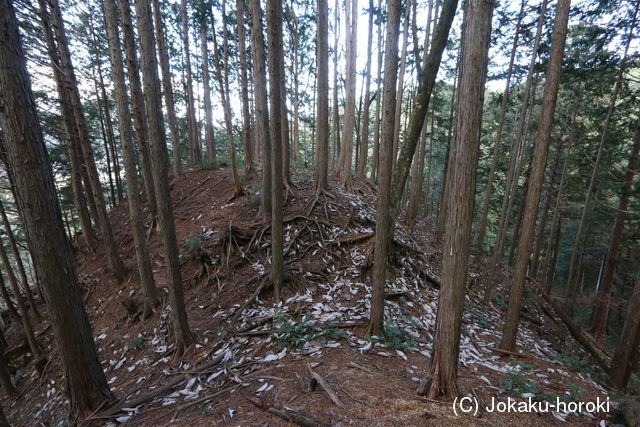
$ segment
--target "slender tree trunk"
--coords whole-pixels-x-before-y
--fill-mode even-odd
[[[149,134],[143,95],[140,77],[140,70],[137,52],[137,44],[135,38],[131,9],[129,0],[120,0],[120,13],[122,25],[127,68],[131,92],[131,101],[137,145],[140,156],[140,164],[150,213],[153,221],[157,219],[158,215],[157,210],[157,202],[154,187],[154,176],[152,168],[152,163],[149,144]]]
[[[10,398],[14,398],[18,393],[16,389],[11,380],[11,376],[8,367],[9,362],[6,357],[4,353],[8,350],[6,341],[3,335],[0,341],[0,385],[6,394]],[[4,426],[10,426],[7,422]],[[0,336],[2,333],[0,330]],[[1,422],[0,426],[2,426]]]
[[[370,114],[370,107],[372,100],[370,94],[371,72],[372,51],[373,31],[374,5],[373,0],[369,0],[369,18],[368,25],[367,48],[367,57],[365,71],[365,87],[364,92],[365,96],[361,138],[360,136],[359,158],[357,164],[357,173],[356,177],[361,180],[365,180],[368,152]]]
[[[255,86],[256,143],[257,145],[262,147],[263,155],[262,163],[263,167],[261,197],[261,211],[264,223],[268,225],[271,221],[271,143],[267,89],[266,70],[262,14],[259,0],[250,0],[250,11],[252,19],[251,35],[252,39],[253,71]]]
[[[164,30],[159,0],[152,0],[153,12],[155,23],[156,42],[158,47],[158,53],[162,75],[162,90],[164,98],[170,132],[171,136],[173,156],[173,171],[176,178],[180,176],[181,172],[181,150],[174,102],[173,85],[172,87],[170,65],[168,51]],[[215,155],[213,159],[215,162]]]
[[[190,159],[192,164],[197,164],[201,162],[201,152],[200,141],[195,110],[195,101],[193,87],[193,81],[191,65],[191,60],[189,38],[189,19],[187,5],[187,0],[181,0],[180,6],[181,26],[184,62],[186,78],[187,104],[187,119],[189,132],[190,154]]]
[[[371,177],[374,182],[377,182],[379,163],[380,129],[382,99],[383,95],[382,81],[383,59],[383,52],[385,48],[383,36],[382,4],[381,0],[378,0],[378,7],[377,9],[379,14],[378,19],[377,38],[378,42],[377,69],[376,88],[377,86],[374,131],[374,144],[373,151]]]
[[[124,276],[125,269],[117,250],[117,244],[108,218],[94,157],[89,136],[86,120],[81,104],[78,86],[68,46],[66,34],[58,0],[49,0],[51,11],[50,15],[53,22],[62,72],[64,76],[78,134],[80,143],[80,150],[89,178],[90,184],[87,189],[96,206],[97,214],[96,219],[100,225],[108,256],[112,274],[120,281]]]
[[[0,0],[0,124],[5,134],[8,165],[15,180],[16,200],[19,212],[24,222],[27,242],[33,253],[34,266],[46,289],[45,296],[65,379],[67,396],[70,402],[71,414],[86,417],[114,400],[99,363],[89,321],[84,308],[71,249],[65,234],[51,169],[46,150],[28,74],[12,2],[8,0]]]
[[[630,198],[633,193],[633,180],[635,175],[639,172],[638,167],[638,157],[640,150],[640,125],[636,124],[637,127],[626,171],[614,224],[611,234],[601,283],[597,295],[597,301],[594,316],[592,333],[595,340],[600,343],[607,330],[609,309],[614,272],[619,256],[620,245]]]
[[[450,399],[458,395],[457,378],[457,369],[459,357],[459,347],[467,272],[474,197],[483,103],[494,2],[487,0],[467,0],[463,27],[460,83],[455,138],[450,158],[454,159],[450,165],[449,196],[446,202],[448,212],[443,250],[442,281],[437,311],[435,340],[428,373],[418,389],[418,393],[432,398],[444,396]]]
[[[245,179],[250,179],[256,172],[254,163],[251,133],[251,124],[249,104],[248,84],[246,44],[245,39],[245,26],[244,22],[245,16],[245,6],[243,0],[236,0],[236,12],[238,29],[239,49],[240,83],[240,94],[242,102],[242,137],[244,152],[244,173]]]
[[[271,144],[272,212],[271,216],[272,252],[272,267],[271,278],[274,288],[274,300],[279,302],[284,273],[283,204],[283,184],[282,163],[283,159],[282,152],[283,139],[282,126],[282,116],[276,113],[283,111],[281,100],[283,76],[281,74],[283,69],[282,24],[282,0],[268,0],[267,24],[268,32],[268,37],[270,96],[270,107],[272,114],[270,134],[271,138]]]
[[[512,199],[519,174],[517,169],[519,164],[518,159],[523,151],[519,148],[526,137],[528,121],[529,102],[534,81],[534,69],[538,53],[544,20],[548,1],[543,0],[537,26],[536,33],[523,93],[523,99],[519,114],[518,122],[516,126],[516,132],[511,151],[509,170],[507,174],[506,187],[503,198],[497,235],[493,250],[491,266],[492,270],[486,286],[484,300],[488,302],[493,291],[494,277],[497,265],[502,257],[504,242],[509,223],[513,201]]]
[[[231,172],[234,188],[234,198],[244,194],[237,169],[237,164],[235,146],[233,138],[232,112],[229,98],[228,85],[225,81],[228,77],[225,73],[224,77],[222,67],[217,40],[214,15],[212,13],[212,28],[214,47],[214,54],[217,80],[218,79],[220,95],[222,101],[223,107],[225,125],[227,137],[227,143],[231,164]],[[227,69],[227,64],[228,58],[225,53],[224,62],[224,68]],[[226,53],[226,30],[224,30],[225,37],[224,44]]]
[[[400,22],[401,6],[400,0],[388,0],[387,5],[388,10],[387,19],[384,72],[384,99],[382,125],[382,135],[380,143],[378,198],[376,208],[376,229],[375,234],[371,310],[368,335],[380,335],[384,328],[384,298],[388,252],[390,244],[389,229],[392,225],[389,214],[393,154],[392,149],[394,130],[397,76],[398,70],[398,35]]]
[[[212,162],[216,159],[215,151],[215,142],[213,120],[213,114],[211,98],[211,90],[209,68],[209,53],[206,28],[205,24],[203,23],[200,29],[201,50],[202,60],[203,83],[205,118],[205,144],[207,148],[208,156],[208,160]]]
[[[103,146],[106,158],[107,172],[109,188],[109,194],[112,208],[116,206],[116,201],[114,181],[114,177],[112,173],[111,154],[107,133],[105,125],[104,112],[102,106],[102,99],[99,91],[98,82],[94,75],[94,83],[96,98],[96,102],[98,106],[98,117],[100,125],[101,134],[103,142]],[[105,105],[108,101],[105,97]]]
[[[394,223],[399,213],[400,205],[417,145],[422,131],[443,53],[457,6],[458,0],[445,0],[439,21],[436,27],[431,48],[426,56],[422,78],[415,96],[415,104],[404,137],[404,142],[397,160],[397,166],[394,171],[392,183],[391,216],[391,222]]]
[[[534,156],[525,205],[523,224],[518,247],[518,256],[513,284],[511,288],[500,348],[510,351],[515,351],[516,343],[516,337],[519,323],[526,276],[535,225],[535,218],[537,214],[547,155],[555,111],[562,63],[566,38],[570,4],[570,0],[558,0],[553,35],[550,59],[547,72]]]
[[[582,255],[584,243],[584,234],[586,219],[590,210],[591,200],[597,178],[597,173],[602,156],[603,148],[607,139],[612,117],[616,107],[616,102],[622,86],[630,44],[633,38],[633,32],[635,28],[637,14],[640,7],[640,2],[636,2],[632,19],[632,24],[629,28],[621,64],[618,72],[609,104],[608,111],[603,123],[600,142],[598,148],[588,188],[586,193],[581,216],[572,251],[569,266],[569,271],[567,283],[567,296],[571,303],[569,311],[572,312],[575,306],[573,302],[576,292],[576,288],[578,277],[578,271],[577,266]]]
[[[339,0],[335,0],[334,5],[334,23],[333,62],[333,126],[332,130],[333,134],[333,151],[331,157],[331,168],[333,169],[337,168],[339,154],[341,150],[340,147],[340,120],[338,94],[339,77],[338,74],[338,63],[339,55],[338,38],[340,13]]]
[[[356,64],[357,32],[358,0],[345,0],[345,11],[346,51],[345,55],[346,65],[346,76],[345,89],[346,95],[345,106],[344,123],[342,135],[342,142],[336,174],[343,188],[350,189],[352,178],[352,169],[353,137],[355,129],[355,124],[356,102],[355,98],[356,82]]]
[[[502,140],[505,118],[510,95],[510,85],[520,34],[520,29],[524,15],[524,8],[527,2],[523,0],[521,3],[520,10],[518,15],[506,78],[505,87],[502,97],[499,114],[498,125],[490,169],[488,177],[482,205],[482,209],[477,240],[477,247],[480,251],[484,251],[484,244],[488,215],[489,205],[493,189],[493,183],[502,144]]]
[[[27,310],[27,306],[19,288],[18,281],[3,244],[0,241],[0,261],[4,271],[7,275],[13,293],[15,298],[18,311],[19,319],[23,327],[29,347],[33,356],[33,359],[37,361],[42,357],[42,353],[39,347],[34,333],[32,324]],[[4,288],[4,280],[0,272],[0,281],[3,281],[2,285]]]
[[[139,195],[140,189],[135,161],[135,154],[133,144],[133,131],[130,120],[130,114],[125,77],[118,25],[118,10],[115,0],[104,0],[104,7],[109,45],[112,78],[115,90],[117,115],[119,124],[120,136],[124,154],[125,172],[128,190],[128,203],[137,262],[139,276],[144,296],[144,308],[143,317],[147,319],[160,302],[159,294],[154,282],[153,273],[145,233],[142,208]]]
[[[549,183],[546,189],[543,206],[540,219],[537,223],[535,234],[535,241],[530,276],[537,277],[540,265],[540,257],[544,240],[545,230],[551,208],[553,192],[558,175],[558,170],[561,154],[560,146],[558,146],[556,152],[549,179]],[[558,145],[561,143],[558,140]]]
[[[394,129],[392,155],[392,166],[395,165],[397,158],[400,139],[401,127],[401,117],[404,89],[404,81],[407,59],[409,24],[411,6],[411,2],[407,1],[405,8],[405,14],[403,24],[403,34],[401,44],[402,48],[401,50],[400,69],[397,83],[398,85],[397,90],[394,121]]]
[[[317,154],[316,194],[324,193],[327,189],[328,183],[328,164],[329,124],[329,110],[328,75],[329,71],[328,66],[328,7],[327,0],[317,0],[318,18],[317,55],[318,72],[317,73],[317,107],[316,126],[317,130],[315,143]]]
[[[637,359],[638,346],[640,342],[640,275],[638,275],[634,288],[633,294],[629,303],[627,314],[619,341],[613,356],[609,373],[609,379],[612,385],[621,390],[625,390],[627,386],[634,364],[634,359]]]
[[[159,229],[165,252],[164,256],[170,305],[172,310],[172,326],[174,337],[175,358],[180,357],[188,347],[193,339],[190,331],[184,302],[184,298],[173,212],[168,182],[168,161],[166,139],[163,126],[162,105],[152,19],[150,6],[147,0],[136,0],[136,13],[140,38],[142,73],[143,78],[145,105],[149,127],[149,138],[153,164],[155,193],[158,205]]]

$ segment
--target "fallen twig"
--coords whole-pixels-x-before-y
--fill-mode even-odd
[[[279,409],[271,405],[266,404],[261,398],[252,395],[242,390],[241,395],[256,406],[272,414],[284,419],[289,422],[305,427],[327,426],[327,424],[317,421],[298,411],[288,408]]]
[[[334,404],[341,408],[346,408],[346,406],[340,399],[330,386],[324,379],[324,378],[317,373],[312,370],[310,365],[308,365],[308,369],[312,377],[312,382],[315,381],[325,392]],[[312,389],[314,387],[309,387]]]

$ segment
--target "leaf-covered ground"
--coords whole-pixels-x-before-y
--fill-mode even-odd
[[[103,248],[78,250],[78,270],[103,368],[112,390],[124,403],[114,416],[99,413],[92,420],[98,423],[124,423],[130,425],[285,425],[287,421],[302,422],[297,416],[321,424],[352,425],[489,425],[598,424],[607,414],[559,412],[540,414],[454,414],[451,403],[432,401],[415,395],[416,387],[425,374],[433,341],[438,293],[440,256],[428,225],[397,226],[388,274],[384,337],[365,337],[371,299],[370,274],[375,223],[375,196],[369,183],[357,183],[350,193],[332,188],[333,197],[313,198],[312,171],[296,170],[285,204],[285,262],[287,274],[282,301],[275,305],[267,278],[270,267],[270,231],[259,218],[259,179],[243,183],[249,194],[234,200],[227,169],[190,171],[171,185],[189,318],[196,341],[179,363],[173,361],[168,323],[170,311],[167,305],[151,318],[140,320],[141,303],[127,209],[124,202],[110,213],[129,275],[121,284],[111,279]],[[460,349],[459,383],[462,394],[476,399],[483,408],[495,399],[546,402],[607,400],[608,392],[595,381],[603,375],[533,289],[527,290],[524,317],[518,338],[519,356],[497,353],[511,272],[507,268],[498,272],[498,292],[490,307],[484,306],[479,295],[486,279],[484,260],[472,256]],[[49,328],[42,321],[37,329],[48,346],[50,360],[40,378],[26,354],[13,362],[21,394],[15,402],[3,398],[2,406],[13,425],[62,425],[70,420],[59,361]],[[149,234],[157,285],[165,288],[163,253],[156,233]],[[8,324],[8,339],[13,346],[21,343],[14,324]],[[322,377],[334,398],[312,379],[312,372]],[[154,397],[140,400],[155,391]]]

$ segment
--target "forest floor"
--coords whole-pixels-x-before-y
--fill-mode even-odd
[[[594,425],[612,422],[616,412],[613,395],[610,413],[569,412],[527,413],[490,413],[482,409],[496,400],[577,401],[607,400],[609,393],[595,381],[603,375],[533,288],[526,291],[526,306],[518,337],[519,353],[516,357],[496,352],[512,273],[508,268],[499,269],[497,294],[489,308],[481,303],[481,288],[487,277],[486,260],[472,255],[460,348],[459,386],[462,393],[480,402],[478,414],[455,414],[450,402],[431,401],[415,394],[427,368],[434,335],[441,253],[426,224],[397,225],[389,271],[385,312],[386,336],[374,339],[365,336],[369,311],[373,234],[375,226],[375,196],[369,183],[355,183],[351,193],[332,187],[333,198],[322,197],[314,203],[312,170],[294,170],[291,190],[287,193],[285,213],[285,262],[287,274],[281,302],[275,305],[268,285],[270,233],[259,218],[259,180],[244,181],[247,195],[231,201],[233,190],[227,168],[189,171],[171,185],[188,315],[195,342],[180,362],[173,362],[168,305],[147,320],[140,320],[141,300],[127,206],[123,202],[109,214],[130,275],[118,284],[110,274],[104,248],[77,250],[78,273],[104,371],[115,396],[127,402],[115,415],[100,413],[91,420],[101,424],[124,423],[130,425],[285,425],[307,421],[330,425],[553,425]],[[43,320],[36,329],[51,358],[40,377],[26,354],[13,361],[20,396],[15,400],[2,399],[2,405],[12,425],[65,425],[69,420],[69,406],[65,398],[61,367],[51,330]],[[158,234],[149,234],[156,282],[166,293],[165,271]],[[18,346],[22,339],[12,321],[7,320],[7,337],[11,346]],[[324,381],[311,382],[312,372]],[[155,390],[155,396],[135,401]]]

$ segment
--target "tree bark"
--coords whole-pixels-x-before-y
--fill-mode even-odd
[[[383,100],[382,89],[383,50],[385,49],[383,35],[382,4],[381,0],[378,0],[378,25],[377,32],[378,48],[377,63],[378,67],[376,83],[376,103],[374,129],[374,143],[372,161],[371,179],[377,183],[377,176],[378,176],[380,136],[381,107]]]
[[[145,105],[149,129],[149,137],[154,173],[154,186],[158,205],[159,229],[165,252],[164,256],[167,282],[169,289],[169,300],[172,311],[172,326],[174,337],[174,355],[176,359],[181,356],[192,341],[192,336],[190,331],[184,302],[184,298],[173,212],[168,182],[168,161],[166,141],[163,124],[161,95],[152,19],[150,6],[147,0],[136,0],[136,13],[138,21],[138,32],[140,36],[141,58]]]
[[[370,322],[368,328],[368,335],[380,335],[384,328],[384,292],[386,280],[386,272],[389,244],[390,246],[389,229],[392,225],[389,214],[391,195],[392,155],[395,114],[397,77],[398,69],[398,35],[400,22],[401,6],[400,0],[388,0],[387,5],[387,21],[385,51],[383,95],[384,99],[381,138],[380,142],[378,188],[378,198],[376,208],[376,229],[375,234],[372,291]]]
[[[415,97],[415,102],[404,137],[404,142],[399,154],[393,176],[392,184],[391,215],[391,222],[394,223],[399,213],[400,205],[415,152],[421,134],[438,71],[458,2],[457,0],[445,0],[435,31],[431,48],[426,56],[422,78],[419,84]]]
[[[188,0],[181,0],[180,6],[181,28],[185,71],[186,77],[187,107],[187,118],[189,134],[190,154],[191,163],[195,165],[201,162],[201,150],[199,133],[195,110],[195,100],[194,96],[189,37],[189,21],[187,3]]]
[[[84,308],[71,248],[66,237],[49,162],[37,113],[12,3],[8,0],[0,0],[0,124],[5,134],[8,165],[15,180],[16,200],[19,212],[24,222],[27,242],[32,251],[35,268],[46,289],[45,296],[66,382],[66,393],[69,399],[72,414],[85,417],[114,400],[99,363],[88,318]]]
[[[242,137],[244,152],[244,173],[245,179],[251,178],[256,172],[254,164],[251,131],[251,124],[248,89],[247,60],[245,34],[245,6],[243,0],[236,0],[236,12],[238,29],[239,49],[240,83],[240,94],[242,102]]]
[[[394,121],[394,129],[392,155],[392,167],[395,165],[397,158],[400,139],[401,127],[401,117],[404,89],[404,81],[407,59],[409,24],[411,7],[412,3],[407,0],[405,8],[405,14],[403,24],[403,34],[401,44],[401,51],[400,66],[397,84],[397,90]]]
[[[271,223],[272,245],[272,267],[271,278],[274,288],[274,300],[279,302],[284,275],[284,258],[283,219],[283,176],[282,171],[283,155],[283,138],[282,127],[283,119],[281,115],[283,108],[281,104],[282,100],[282,88],[283,78],[281,74],[283,70],[282,21],[282,0],[268,0],[268,11],[267,16],[269,64],[270,98],[270,107],[272,114],[270,134],[271,138],[271,189],[272,193],[271,198],[272,204]]]
[[[173,157],[173,171],[176,178],[180,176],[181,172],[181,153],[180,142],[175,109],[173,88],[171,80],[171,75],[170,64],[167,45],[165,36],[159,0],[152,0],[153,12],[155,23],[155,30],[158,53],[162,75],[162,90],[164,98],[170,132],[171,136]]]
[[[634,360],[637,356],[638,346],[640,342],[640,275],[638,275],[634,288],[633,294],[629,303],[627,314],[619,341],[613,356],[609,373],[609,379],[612,385],[621,390],[625,390],[631,374]]]
[[[626,170],[614,224],[611,235],[600,287],[597,294],[597,300],[595,307],[592,334],[596,342],[600,342],[605,334],[607,329],[611,292],[613,285],[614,273],[619,256],[620,245],[624,229],[624,225],[631,195],[633,194],[633,181],[634,177],[638,172],[638,157],[640,150],[640,124],[636,123],[636,131],[628,163]]]
[[[214,162],[216,158],[215,147],[215,142],[213,120],[213,114],[211,98],[211,90],[209,64],[209,53],[206,26],[203,21],[200,28],[201,53],[202,57],[203,87],[205,118],[205,145],[207,149],[208,159],[210,162]]]
[[[342,134],[342,141],[336,174],[342,187],[346,189],[351,189],[352,173],[353,138],[356,122],[355,124],[356,102],[355,98],[356,84],[356,60],[357,36],[358,0],[345,0],[345,13],[346,51],[345,55],[346,65],[346,74],[345,91],[346,97],[344,111],[344,124]]]
[[[132,21],[132,14],[129,0],[120,0],[120,13],[123,32],[123,36],[131,94],[131,101],[136,139],[140,156],[140,164],[150,213],[153,221],[158,217],[157,208],[157,202],[154,189],[154,177],[152,167],[152,163],[149,145],[149,134],[143,95],[140,77],[140,68],[136,48],[137,44],[135,38],[134,29]]]
[[[365,71],[364,101],[362,131],[360,140],[359,155],[357,166],[357,172],[356,177],[361,180],[364,180],[366,175],[369,141],[370,106],[373,98],[370,96],[371,74],[373,30],[374,7],[373,0],[369,0],[369,16],[367,42],[367,57]]]
[[[118,10],[115,0],[104,0],[104,9],[107,27],[107,31],[112,78],[115,92],[120,135],[124,156],[125,170],[128,192],[128,203],[139,276],[144,296],[144,306],[143,317],[147,319],[160,302],[159,294],[154,282],[153,273],[146,238],[140,196],[140,189],[135,161],[135,154],[133,144],[133,131],[130,120],[129,102],[126,85],[118,26]]]
[[[318,66],[317,77],[317,96],[316,137],[315,144],[317,153],[316,194],[322,193],[327,190],[328,182],[328,175],[329,113],[328,72],[328,7],[327,0],[317,0],[318,17],[317,54],[317,62]]]
[[[574,302],[579,269],[577,268],[583,251],[585,223],[590,209],[590,205],[597,178],[597,173],[602,156],[603,148],[606,142],[610,125],[616,106],[616,102],[621,89],[626,67],[626,62],[635,27],[637,14],[640,7],[640,2],[636,2],[632,19],[632,23],[629,29],[620,67],[618,72],[609,104],[607,114],[604,120],[601,136],[588,188],[586,193],[581,216],[572,251],[569,266],[569,272],[567,282],[567,296],[571,304],[569,311],[572,313],[575,306]]]
[[[537,214],[547,155],[555,111],[562,63],[566,38],[570,4],[570,0],[559,0],[557,4],[550,59],[547,72],[534,156],[525,205],[523,224],[518,247],[518,256],[513,284],[510,291],[509,300],[500,348],[510,351],[515,351],[517,331],[520,319],[524,288],[535,224],[535,218]]]
[[[97,218],[105,244],[112,273],[118,281],[124,277],[125,269],[117,250],[117,245],[107,213],[90,139],[85,116],[82,108],[78,86],[72,62],[63,20],[58,0],[48,0],[50,7],[50,17],[53,23],[62,73],[69,98],[78,136],[80,152],[89,178],[89,183],[86,187],[89,195],[95,203]]]
[[[483,200],[482,209],[478,231],[477,243],[477,247],[480,251],[484,251],[484,242],[486,230],[489,204],[493,190],[493,183],[502,144],[502,138],[506,112],[510,95],[510,85],[520,33],[520,29],[524,15],[524,8],[527,2],[522,0],[517,20],[513,42],[511,50],[504,91],[502,97],[499,114],[497,130],[492,159]]]
[[[262,164],[263,166],[261,196],[261,213],[265,224],[270,223],[272,206],[271,199],[271,141],[269,121],[269,115],[267,91],[265,47],[263,28],[262,13],[259,0],[250,0],[250,10],[252,21],[251,35],[252,39],[253,70],[253,74],[255,85],[255,105],[256,127],[256,145],[262,146],[263,156]]]
[[[494,2],[487,0],[468,0],[464,18],[461,53],[461,68],[455,138],[450,157],[452,161],[448,172],[452,178],[447,181],[449,188],[448,212],[445,232],[440,292],[437,311],[435,340],[428,373],[418,389],[418,393],[433,398],[441,396],[451,399],[457,395],[457,370],[459,355],[459,347],[468,263],[476,174],[482,117],[482,112]]]
[[[5,211],[3,203],[0,202],[0,214],[4,228],[5,234],[9,242],[20,277],[25,293],[26,293],[29,304],[37,319],[42,319],[42,317],[38,310],[32,294],[24,265],[12,228]],[[13,189],[13,178],[9,176],[10,180],[11,186]],[[15,194],[14,191],[11,192]]]
[[[216,72],[220,94],[223,106],[224,117],[229,154],[231,162],[231,174],[234,187],[234,198],[244,194],[237,169],[237,164],[235,146],[233,139],[233,135],[232,112],[229,98],[228,85],[228,65],[226,25],[223,21],[224,43],[224,66],[225,72],[223,76],[223,72],[216,33],[215,18],[212,12],[211,18],[214,48],[214,53]]]

